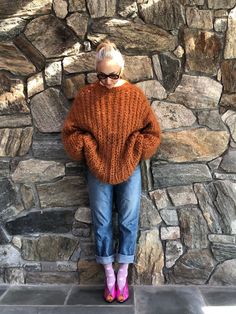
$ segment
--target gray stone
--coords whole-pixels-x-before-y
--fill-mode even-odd
[[[163,78],[161,66],[159,58],[159,55],[158,54],[154,54],[153,56],[152,54],[152,58],[153,66],[154,70],[157,77],[158,81],[162,81]]]
[[[59,90],[52,88],[48,88],[48,89],[32,97],[31,102],[31,109],[35,126],[39,129],[39,131],[43,133],[48,132],[57,132],[61,131],[62,126],[67,112],[66,105],[66,100],[63,95]]]
[[[156,229],[152,229],[154,230],[141,231],[138,241],[136,257],[136,260],[134,264],[134,284],[144,284],[159,285],[164,283],[164,279],[162,271],[163,265],[164,267],[164,262],[162,246],[161,242],[159,238],[159,231]]]
[[[223,37],[219,34],[212,32],[194,29],[185,28],[184,33],[184,39],[186,50],[186,66],[185,64],[186,71],[195,71],[208,74],[215,75],[220,65],[221,59],[221,52],[223,49]]]
[[[218,111],[219,110],[212,110],[208,111],[197,112],[198,120],[199,124],[202,125],[206,126],[213,130],[225,130],[227,129],[224,124]]]
[[[189,186],[183,186],[169,187],[167,188],[168,194],[172,202],[173,202],[174,206],[179,206],[191,204],[196,204],[198,203],[194,192],[192,187],[191,185]]]
[[[208,234],[208,238],[210,242],[218,243],[223,244],[236,244],[236,236],[234,235],[215,234]]]
[[[217,266],[215,271],[212,275],[209,281],[209,285],[220,285],[224,286],[229,285],[235,285],[236,283],[236,259],[230,259],[232,260],[228,260],[218,265]]]
[[[130,81],[135,82],[142,80],[148,79],[152,79],[153,77],[153,72],[152,67],[151,60],[149,57],[145,56],[124,56],[125,62],[125,66],[123,74],[125,78],[126,78]]]
[[[158,190],[150,191],[149,194],[150,196],[153,200],[154,201],[157,208],[160,209],[168,207],[172,206],[171,205],[170,201],[168,197],[165,189],[156,189]]]
[[[66,20],[68,26],[71,27],[71,28],[81,40],[84,40],[87,30],[88,23],[89,19],[89,17],[87,14],[81,13],[76,12],[69,16]]]
[[[134,84],[136,85],[143,90],[147,98],[154,98],[162,100],[162,99],[166,98],[167,95],[165,89],[158,81],[154,80],[148,80]]]
[[[40,202],[42,208],[51,207],[55,207],[60,206],[58,207],[79,206],[88,206],[88,194],[86,193],[87,189],[85,185],[85,181],[84,177],[76,176],[71,176],[69,177],[65,177],[62,179],[55,182],[42,184],[37,184],[37,189]]]
[[[163,77],[162,82],[165,89],[169,91],[173,91],[175,88],[180,78],[181,72],[181,62],[179,58],[169,52],[165,53],[161,53],[159,58],[160,58],[161,67],[162,71],[162,75]]]
[[[211,181],[212,177],[210,172],[207,166],[203,164],[183,164],[181,165],[175,164],[159,165],[154,163],[152,171],[153,171],[154,187],[155,188],[165,187],[169,186],[184,185],[190,184],[194,182]]]
[[[232,94],[224,94],[223,92],[221,99],[220,105],[223,107],[228,108],[226,109],[231,109],[236,111],[236,93]]]
[[[90,224],[92,223],[91,210],[89,207],[79,207],[76,212],[74,217],[76,221],[85,223],[86,224]]]
[[[174,240],[180,238],[180,230],[179,226],[172,226],[168,227],[161,227],[161,239],[164,240]]]
[[[62,76],[62,66],[61,62],[58,61],[58,62],[47,63],[45,69],[45,77],[46,83],[48,86],[52,86],[59,85],[61,84]]]
[[[94,260],[84,259],[80,259],[78,263],[78,267],[79,281],[80,284],[85,284],[87,285],[92,283],[93,284],[99,283],[100,284],[104,282],[104,273],[101,272],[101,265],[100,265]]]
[[[156,113],[162,130],[169,129],[174,129],[182,127],[189,126],[193,125],[196,121],[196,118],[192,111],[188,109],[183,105],[165,102],[166,101],[153,101],[152,103],[152,107]]]
[[[236,112],[232,111],[233,110],[229,110],[227,111],[223,114],[222,119],[225,123],[229,127],[232,138],[234,141],[235,143],[236,141]]]
[[[12,237],[9,235],[4,227],[5,226],[0,225],[0,245],[4,244],[8,244],[11,240]]]
[[[236,257],[236,244],[226,244],[212,243],[211,248],[213,255],[216,260],[220,262],[231,259],[235,259]]]
[[[118,48],[124,50],[128,52],[142,53],[149,52],[147,53],[162,51],[170,51],[174,50],[177,45],[177,38],[166,31],[156,26],[151,24],[135,23],[130,20],[127,20],[114,18],[112,19],[94,19],[92,22],[90,27],[91,31],[88,35],[87,38],[95,45],[103,39],[108,36],[111,41],[115,41]]]
[[[181,81],[179,85],[176,89],[175,92],[171,93],[167,99],[176,103],[180,103],[192,109],[214,108],[217,107],[221,94],[222,90],[222,85],[218,82],[208,77],[194,76],[184,74]]]
[[[78,73],[88,71],[93,71],[95,67],[94,63],[95,57],[95,53],[94,51],[92,52],[80,53],[75,56],[69,57],[65,57],[63,61],[63,67],[66,73]]]
[[[18,250],[11,245],[9,244],[5,244],[7,245],[0,245],[0,261],[1,267],[14,267],[21,266],[22,264],[21,254],[20,254],[19,250]]]
[[[236,57],[236,45],[235,40],[236,22],[236,7],[230,11],[228,19],[228,26],[226,36],[226,43],[225,47],[224,54],[225,59],[232,59]],[[235,0],[234,0],[234,4],[236,3]]]
[[[24,33],[21,33],[15,38],[13,42],[16,46],[24,55],[29,60],[34,64],[38,71],[41,71],[45,66],[45,59],[44,57],[34,45],[25,37]]]
[[[198,199],[199,205],[202,212],[203,217],[204,217],[210,231],[214,233],[221,233],[222,231],[220,222],[221,220],[211,197],[207,189],[204,185],[196,183],[195,185],[194,183],[194,190]]]
[[[27,0],[17,1],[13,1],[9,6],[9,1],[5,0],[1,0],[0,7],[0,16],[4,17],[7,16],[17,16],[30,15],[30,16],[34,15],[49,14],[51,10],[52,0],[44,0],[43,2],[40,0],[29,1]]]
[[[44,90],[44,82],[42,72],[40,72],[29,78],[28,77],[27,84],[27,89],[28,97],[30,97]]]
[[[9,161],[5,160],[0,160],[0,177],[8,177],[10,173],[10,166]]]
[[[90,15],[93,18],[113,16],[115,14],[116,8],[116,0],[104,0],[106,1],[98,0],[87,0],[87,4]]]
[[[215,31],[220,32],[225,32],[227,29],[227,22],[228,22],[227,18],[216,18],[214,23],[214,27]]]
[[[176,58],[182,58],[185,52],[182,46],[180,45],[178,45],[176,49],[175,49],[173,53],[178,57]]]
[[[165,251],[166,261],[165,265],[167,268],[171,268],[182,254],[183,254],[183,248],[182,244],[179,240],[175,240],[173,241],[166,241],[166,247]]]
[[[181,26],[185,24],[184,8],[178,1],[174,0],[167,0],[159,1],[147,0],[139,5],[139,9],[141,16],[147,24],[154,24],[159,26],[167,30],[171,30],[180,28]],[[168,12],[168,14],[165,13]]]
[[[215,170],[218,169],[219,166],[221,162],[222,158],[223,157],[219,157],[209,162],[208,165],[209,166],[211,170]]]
[[[151,201],[146,195],[142,195],[141,199],[140,218],[139,217],[140,221],[139,222],[140,228],[146,228],[150,229],[152,227],[156,226],[161,223],[161,218],[158,212],[158,211]]]
[[[180,229],[184,244],[189,248],[194,249],[199,249],[206,248],[210,245],[208,240],[207,235],[209,231],[208,226],[205,220],[202,215],[201,211],[196,207],[190,207],[186,208],[179,208],[178,213]]]
[[[24,272],[23,268],[18,268],[12,267],[10,268],[6,268],[5,275],[5,279],[6,283],[8,283],[12,285],[24,284]]]
[[[191,28],[204,29],[209,30],[213,29],[213,12],[210,10],[199,10],[198,8],[194,7],[187,7],[186,10],[186,18],[188,27]]]
[[[228,147],[229,140],[229,136],[228,131],[212,131],[205,128],[198,128],[196,129],[187,130],[172,132],[167,132],[163,133],[162,138],[162,143],[156,154],[157,158],[162,160],[175,162],[198,161],[208,161],[213,159],[221,155]]]
[[[29,209],[35,206],[35,203],[33,191],[31,187],[24,184],[23,183],[20,187],[20,192],[22,197],[22,201],[25,209]]]
[[[222,82],[224,86],[224,92],[235,93],[236,91],[236,81],[235,83],[236,77],[236,60],[234,59],[232,60],[223,60],[221,65],[222,81]]]
[[[50,58],[60,56],[67,56],[74,53],[78,53],[80,49],[80,45],[75,35],[70,29],[65,27],[63,23],[53,15],[44,15],[34,19],[28,23],[24,33],[28,39],[46,58]],[[50,42],[50,45],[47,43]]]
[[[79,74],[74,76],[66,77],[64,80],[63,89],[65,96],[69,99],[74,99],[79,89],[85,86],[85,75],[83,74]]]
[[[64,147],[61,140],[60,134],[51,133],[50,135],[45,136],[44,134],[37,132],[35,132],[32,145],[32,149],[34,157],[37,158],[43,159],[48,158],[53,158],[67,160],[69,159],[64,149]]]
[[[28,153],[29,150],[31,145],[33,132],[33,128],[31,127],[27,127],[23,128],[10,128],[0,129],[0,138],[4,139],[5,140],[1,142],[0,152],[0,157],[9,156],[7,157],[23,156]]]
[[[223,229],[223,233],[230,234],[235,234],[236,232],[236,183],[232,182],[228,180],[222,180],[218,181],[215,181],[214,184],[217,194],[214,203],[221,217],[222,221],[224,225]]]
[[[53,235],[41,235],[38,237],[23,237],[21,241],[22,241],[22,257],[24,260],[37,261],[60,261],[58,260],[66,261],[68,260],[78,244],[78,240],[70,237],[65,236]]]
[[[82,11],[86,11],[86,9],[85,0],[69,0],[69,12]]]
[[[78,284],[78,273],[77,271],[75,272],[27,272],[25,278],[26,285],[27,284],[48,284]]]
[[[36,69],[34,65],[16,48],[16,46],[11,43],[0,43],[0,68],[4,70],[8,71],[14,74],[19,75],[27,76],[31,74],[36,72]]]
[[[216,263],[212,257],[212,255],[208,249],[203,249],[199,250],[190,250],[179,258],[170,273],[168,282],[175,284],[205,284],[214,269]]]
[[[130,17],[132,18],[137,16],[138,11],[138,7],[136,1],[130,0],[120,0],[118,3],[118,14],[123,17]]]
[[[207,0],[208,4],[208,7],[211,9],[228,9],[233,8],[236,3],[236,1],[234,0]]]
[[[13,114],[9,115],[0,115],[0,126],[1,128],[12,127],[10,128],[16,127],[20,127],[32,125],[32,122],[31,115]]]
[[[184,5],[188,5],[192,6],[199,5],[204,5],[204,0],[180,0],[180,4],[181,3]]]
[[[161,210],[160,211],[160,215],[164,222],[168,225],[174,225],[174,226],[178,225],[178,220],[177,211],[174,209],[163,209]]]
[[[19,162],[16,169],[13,173],[11,177],[13,181],[17,183],[22,182],[26,183],[27,182],[40,182],[49,181],[59,177],[61,177],[65,175],[65,168],[63,164],[59,162],[43,160],[31,159],[26,159],[28,160],[23,160]]]
[[[53,3],[53,9],[57,17],[63,19],[65,18],[68,12],[68,5],[66,0],[54,0]]]
[[[26,103],[26,101],[24,91],[24,84],[22,80],[18,79],[14,79],[10,77],[7,73],[0,73],[0,82],[1,86],[0,95],[0,115],[7,114],[5,115],[11,114],[11,116],[18,113],[30,113],[30,111]],[[9,127],[8,125],[5,127]]]
[[[236,150],[234,150],[230,149],[232,150],[228,150],[225,155],[224,155],[221,163],[220,166],[222,168],[227,172],[236,172]]]
[[[13,38],[19,34],[24,28],[27,22],[27,19],[18,17],[9,17],[11,18],[1,19],[0,20],[0,40],[8,40]]]

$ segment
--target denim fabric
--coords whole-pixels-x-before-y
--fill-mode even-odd
[[[89,200],[92,218],[92,226],[94,231],[96,252],[95,257],[97,263],[105,264],[110,263],[116,260],[119,263],[132,263],[135,261],[136,243],[139,221],[140,202],[142,185],[141,178],[141,166],[138,164],[129,178],[125,181],[121,183],[112,185],[100,181],[89,169],[86,164],[85,174],[88,186]],[[119,238],[119,246],[118,251],[116,254],[113,244],[112,211],[113,207],[113,200],[118,214]]]

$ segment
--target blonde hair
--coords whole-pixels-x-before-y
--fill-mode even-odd
[[[111,42],[109,39],[105,39],[98,45],[96,49],[95,66],[96,70],[99,62],[107,58],[114,60],[121,68],[123,71],[124,67],[125,61],[121,53],[117,47],[115,43]]]

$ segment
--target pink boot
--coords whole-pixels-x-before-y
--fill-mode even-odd
[[[129,291],[128,282],[128,278],[126,278],[126,282],[122,292],[121,290],[120,290],[118,286],[118,283],[117,286],[117,290],[116,297],[118,302],[125,302],[129,297]]]
[[[112,288],[111,293],[109,290],[107,286],[107,284],[105,280],[104,296],[105,301],[110,303],[114,301],[116,297],[116,282]]]

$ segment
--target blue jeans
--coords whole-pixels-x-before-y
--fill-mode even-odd
[[[138,232],[140,203],[142,184],[141,179],[141,166],[138,164],[129,178],[125,181],[118,184],[108,184],[100,181],[89,169],[87,165],[85,171],[88,188],[90,208],[91,209],[92,223],[95,239],[95,244],[96,252],[95,257],[97,263],[105,264],[114,262],[116,257],[116,261],[120,263],[132,263],[135,259],[137,234]],[[113,232],[112,221],[113,195],[115,200],[115,204],[118,214],[119,238],[119,246],[118,253],[116,254],[113,247]]]

